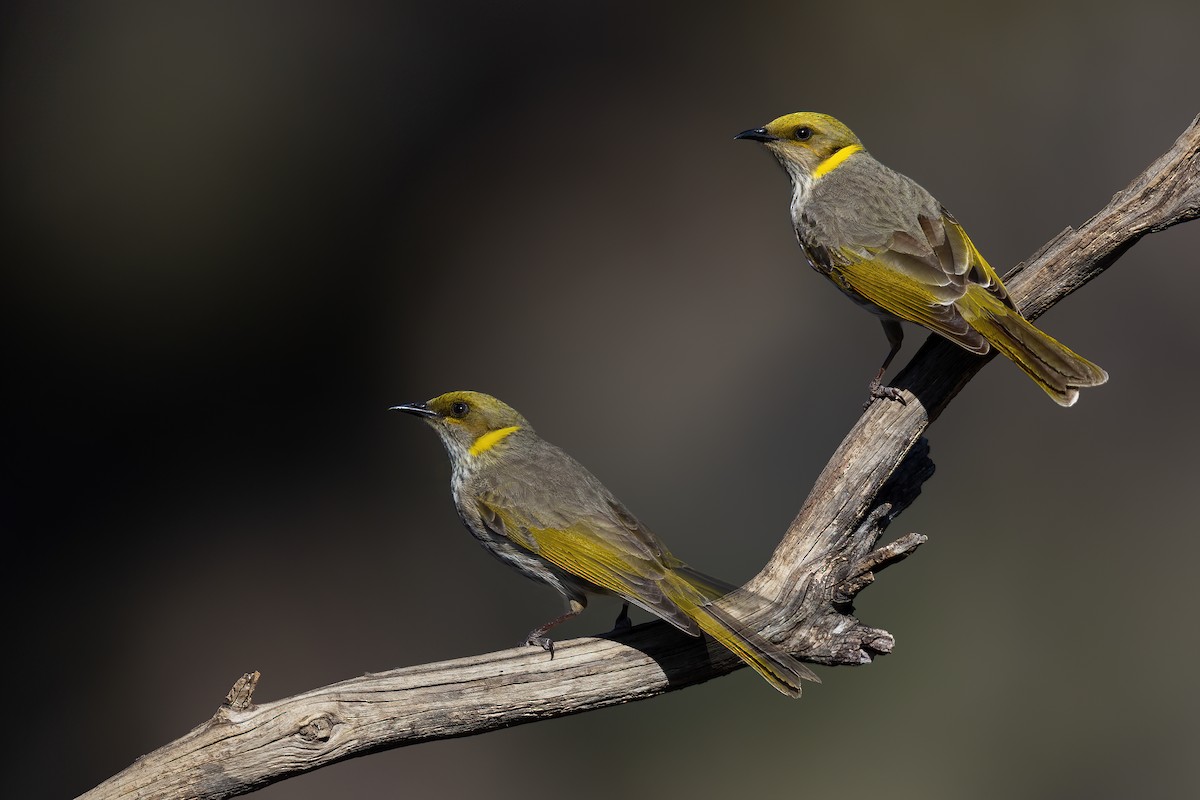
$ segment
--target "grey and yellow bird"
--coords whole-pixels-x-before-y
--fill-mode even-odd
[[[801,695],[801,679],[820,681],[806,666],[747,627],[716,601],[732,587],[695,571],[671,554],[660,540],[646,528],[591,473],[561,449],[541,439],[518,412],[496,398],[475,392],[457,390],[424,402],[392,407],[424,418],[440,436],[452,464],[451,494],[464,525],[488,551],[529,578],[549,584],[567,600],[567,612],[530,632],[524,642],[554,652],[549,630],[584,611],[589,593],[621,596],[626,604],[617,623],[627,622],[627,604],[639,606],[693,637],[707,634],[751,666],[778,690],[794,698]]]
[[[879,316],[891,348],[870,386],[871,396],[903,400],[899,391],[881,384],[885,371],[900,348],[903,336],[900,320],[919,324],[972,352],[985,355],[994,347],[1024,371],[1059,405],[1072,406],[1080,388],[1104,384],[1109,376],[1103,369],[1081,357],[1028,322],[1016,308],[1002,282],[952,215],[920,185],[874,159],[851,130],[832,116],[804,111],[779,117],[763,127],[745,131],[734,137],[762,142],[786,171],[792,183],[791,216],[797,239],[812,267],[827,277],[848,296]]]

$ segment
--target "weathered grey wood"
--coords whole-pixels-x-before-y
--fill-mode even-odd
[[[544,651],[527,647],[363,676],[256,707],[251,701],[258,673],[241,677],[214,716],[183,737],[137,760],[133,765],[83,796],[89,798],[226,798],[363,753],[566,715],[649,697],[723,675],[742,665],[724,650],[685,636],[663,623],[649,623],[612,637],[586,638],[558,643],[552,661]],[[852,600],[881,569],[904,559],[926,539],[911,533],[875,550],[876,543],[891,520],[914,500],[933,469],[922,434],[955,395],[987,361],[932,336],[891,384],[906,392],[907,404],[876,402],[864,413],[835,452],[768,564],[747,586],[778,604],[756,612],[754,622],[764,633],[808,660],[828,665],[865,663],[894,647],[890,633],[863,625],[853,615]],[[1033,318],[1110,266],[1142,236],[1200,216],[1200,116],[1167,152],[1080,229],[1064,231],[1005,279],[1013,298]]]

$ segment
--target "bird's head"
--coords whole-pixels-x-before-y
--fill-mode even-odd
[[[403,404],[391,408],[422,417],[437,431],[451,456],[456,462],[465,459],[472,459],[487,453],[494,453],[503,449],[505,440],[518,431],[532,431],[530,425],[517,411],[498,399],[482,393],[470,391],[455,391],[441,395],[423,403]]]
[[[862,144],[856,135],[840,121],[828,115],[812,112],[799,112],[781,116],[761,128],[744,131],[734,138],[761,142],[769,149],[794,180],[809,181],[822,175],[822,167],[827,172],[842,162],[838,158],[842,159],[862,150]]]

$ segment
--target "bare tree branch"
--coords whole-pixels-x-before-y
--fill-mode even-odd
[[[258,706],[250,702],[259,674],[250,672],[239,680],[215,715],[185,736],[137,760],[133,765],[83,796],[88,798],[167,797],[226,798],[357,755],[429,740],[467,735],[646,698],[724,675],[742,664],[722,648],[686,636],[656,621],[613,636],[559,642],[552,660],[540,649],[523,647],[456,660],[370,674]],[[909,556],[926,538],[913,532],[875,550],[886,525],[914,500],[933,470],[923,432],[986,361],[932,335],[892,384],[906,392],[907,404],[876,402],[862,415],[830,460],[772,558],[747,587],[778,602],[752,620],[758,628],[805,659],[829,665],[866,663],[894,646],[891,634],[864,625],[853,616],[853,599],[884,568]],[[1142,236],[1200,216],[1200,120],[1198,116],[1170,149],[1078,230],[1066,229],[1005,279],[1013,298],[1032,319],[1109,267]]]

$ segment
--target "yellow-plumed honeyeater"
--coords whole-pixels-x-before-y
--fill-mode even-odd
[[[617,595],[626,602],[617,625],[628,624],[627,604],[637,605],[694,637],[705,633],[738,656],[784,694],[799,697],[802,679],[820,681],[806,666],[747,627],[716,602],[733,587],[691,569],[678,559],[615,498],[596,477],[562,450],[538,437],[522,415],[496,398],[476,392],[455,391],[425,402],[392,407],[422,417],[438,432],[452,463],[452,497],[463,523],[488,551],[526,576],[553,586],[567,601],[567,612],[528,633],[525,643],[554,651],[547,631],[584,611],[589,593]]]
[[[1108,373],[1033,326],[1018,312],[1001,281],[951,214],[921,186],[877,161],[864,148],[858,137],[839,121],[825,114],[802,112],[781,116],[763,127],[741,132],[735,138],[762,142],[785,169],[792,183],[791,215],[797,239],[811,265],[857,302],[880,316],[891,349],[870,386],[872,397],[902,399],[899,391],[881,385],[882,376],[900,348],[903,336],[900,320],[920,324],[975,354],[985,354],[993,347],[1015,363],[1061,406],[1074,405],[1080,388],[1104,384]]]

